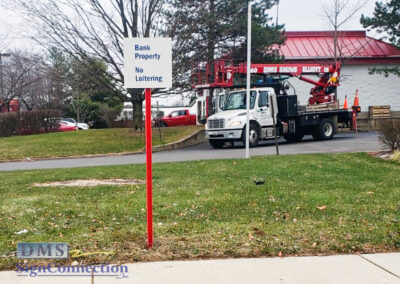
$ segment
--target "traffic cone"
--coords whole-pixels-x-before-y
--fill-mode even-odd
[[[348,109],[348,105],[347,94],[345,97],[343,109]]]
[[[353,107],[352,105],[352,124],[351,129],[358,131],[357,124],[357,113],[361,112],[361,108],[359,104],[359,99],[358,88],[356,91]]]
[[[353,107],[359,107],[359,99],[358,88],[356,91],[354,102]]]

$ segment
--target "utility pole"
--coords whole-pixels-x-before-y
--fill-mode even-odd
[[[162,141],[161,130],[161,118],[159,110],[159,103],[157,99],[157,110],[156,121],[158,125],[159,135],[160,142]]]
[[[276,28],[278,26],[279,22],[279,8],[280,0],[278,0],[277,3],[277,7],[276,22]]]
[[[4,99],[4,95],[3,74],[3,69],[2,58],[5,57],[9,57],[12,55],[9,53],[1,53],[0,51],[0,86],[1,84],[0,91],[1,91],[0,98],[0,102],[1,104],[1,100]]]
[[[249,150],[249,146],[250,118],[250,101],[251,103],[250,97],[251,91],[250,93],[251,81],[251,34],[252,28],[251,30],[252,18],[252,5],[251,0],[248,5],[248,25],[247,46],[247,67],[246,74],[247,72],[246,93],[246,130],[245,140],[246,138],[245,145],[245,157],[248,158],[250,157]]]

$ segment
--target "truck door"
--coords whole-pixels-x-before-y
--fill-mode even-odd
[[[218,101],[217,112],[223,111],[224,109],[226,98],[226,94],[224,93],[226,92],[222,93],[218,96]]]
[[[224,107],[226,99],[226,90],[217,89],[214,94],[215,100],[215,113],[217,113],[224,110]]]
[[[273,123],[270,111],[269,98],[269,91],[261,91],[263,90],[259,91],[259,92],[257,108],[255,114],[257,121],[259,122],[261,126],[271,126],[274,124]]]
[[[170,124],[170,126],[174,126],[178,125],[179,121],[179,111],[175,111],[173,112],[169,115],[169,119],[168,120]]]
[[[190,118],[187,111],[185,110],[181,111],[180,112],[181,116],[180,117],[181,125],[189,125],[190,121],[189,122]]]
[[[179,111],[178,112],[178,113],[174,120],[176,126],[178,126],[185,125],[186,121],[185,111],[181,111],[183,110]]]

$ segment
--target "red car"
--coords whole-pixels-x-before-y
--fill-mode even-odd
[[[68,124],[63,122],[59,122],[59,128],[57,130],[58,132],[62,132],[75,131],[77,130],[77,127],[76,126],[68,125]]]
[[[192,125],[196,125],[196,115],[189,114],[189,110],[179,110],[171,113],[167,116],[165,116],[161,118],[161,122],[162,126],[172,127],[173,126],[181,126]]]

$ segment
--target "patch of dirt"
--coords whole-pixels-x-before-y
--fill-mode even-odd
[[[43,183],[34,183],[33,185],[36,187],[94,187],[104,185],[119,185],[117,186],[126,185],[134,185],[143,184],[147,183],[143,180],[133,179],[108,179],[104,180],[96,179],[91,179],[87,180],[76,180],[62,181]]]

